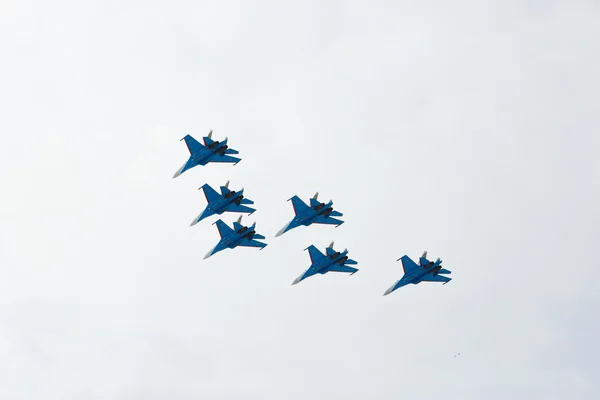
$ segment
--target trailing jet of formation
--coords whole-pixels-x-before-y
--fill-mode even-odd
[[[294,218],[280,229],[274,237],[278,237],[295,228],[315,224],[333,225],[337,227],[343,224],[342,213],[334,209],[332,199],[325,203],[318,200],[319,192],[316,192],[307,204],[296,195],[290,198],[294,212]],[[204,145],[188,134],[183,138],[190,154],[188,160],[175,172],[174,179],[188,170],[199,165],[204,166],[210,163],[230,163],[235,165],[242,159],[231,155],[240,153],[229,147],[227,137],[222,141],[212,140],[212,130],[202,140]],[[237,191],[229,188],[229,180],[224,185],[219,187],[220,193],[206,183],[197,190],[203,190],[207,204],[204,210],[189,224],[193,226],[214,215],[221,215],[227,212],[251,215],[257,210],[249,206],[255,202],[245,197],[243,188]],[[241,225],[242,215],[231,226],[219,219],[215,222],[220,238],[217,244],[203,257],[206,259],[223,250],[241,247],[257,248],[261,250],[268,245],[260,240],[267,239],[256,231],[256,221],[250,226]],[[307,246],[311,264],[305,272],[293,281],[292,286],[315,274],[325,274],[329,272],[340,272],[352,275],[359,270],[351,265],[359,264],[348,257],[348,250],[335,251],[333,240],[323,253],[313,245]],[[434,262],[428,260],[426,250],[419,259],[418,265],[406,255],[396,260],[402,262],[405,275],[387,290],[384,296],[408,284],[417,284],[424,281],[447,283],[452,279],[446,276],[452,272],[441,267],[442,262],[439,258]]]
[[[419,260],[419,266],[409,257],[405,255],[397,260],[397,262],[401,260],[404,271],[404,276],[388,289],[384,294],[384,296],[389,294],[395,290],[408,284],[417,284],[421,282],[443,282],[444,285],[452,279],[443,275],[447,274],[451,274],[451,271],[442,268],[441,265],[442,261],[439,257],[435,262],[427,260],[427,251],[425,251]]]

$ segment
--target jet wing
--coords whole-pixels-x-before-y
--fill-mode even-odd
[[[445,283],[449,282],[452,278],[449,278],[445,276],[441,275],[437,275],[427,274],[420,280],[422,281],[435,282],[441,282]]]
[[[237,245],[239,246],[246,247],[250,247],[263,248],[267,246],[267,244],[253,239],[249,241],[242,241]]]
[[[242,159],[235,157],[226,155],[224,156],[218,155],[214,155],[210,160],[209,162],[222,163],[235,163],[237,164]]]
[[[238,206],[237,204],[231,203],[227,207],[225,211],[227,212],[246,213],[252,214],[252,213],[256,211],[256,210],[250,207],[242,205]]]
[[[411,259],[406,255],[400,258],[404,271],[405,275],[413,271],[418,268],[418,265]]]
[[[297,215],[304,212],[310,208],[307,204],[302,201],[299,197],[295,195],[291,198],[292,204],[294,209],[295,215]]]
[[[220,219],[213,224],[216,224],[221,238],[228,236],[234,233],[233,229],[231,228],[225,223]]]
[[[182,139],[186,141],[185,142],[187,146],[190,153],[190,154],[194,154],[200,151],[204,146],[191,136],[187,135]]]
[[[210,203],[214,202],[217,200],[222,196],[217,192],[212,188],[212,187],[207,184],[206,184],[201,187],[203,189],[207,202]]]
[[[357,268],[349,267],[350,266],[336,264],[336,265],[331,266],[328,271],[329,272],[341,272],[350,273],[352,274],[358,271],[358,269]]]
[[[325,255],[318,250],[313,244],[306,249],[309,251],[309,255],[311,259],[311,265],[313,265],[317,262],[325,258]]]

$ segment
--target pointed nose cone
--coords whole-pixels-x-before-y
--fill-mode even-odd
[[[279,230],[275,236],[276,237],[278,237],[285,233],[290,224],[291,223],[287,223],[284,227]]]
[[[198,216],[194,219],[190,225],[191,226],[193,226],[199,222],[205,219],[214,214],[211,210],[207,208]]]
[[[191,222],[190,226],[194,226],[195,225],[199,222],[205,218],[204,213],[203,213],[198,216]]]
[[[292,284],[292,285],[296,285],[297,284],[301,281],[302,281],[304,277],[304,272],[302,275],[295,279],[293,283]]]
[[[400,281],[397,281],[396,283],[386,290],[384,294],[382,295],[384,296],[388,295],[393,292],[396,288],[396,287]]]
[[[179,168],[175,173],[173,176],[173,179],[181,175],[184,169],[187,164],[187,162]]]
[[[203,259],[207,259],[212,256],[215,252],[217,246],[216,246],[208,252],[204,257]]]

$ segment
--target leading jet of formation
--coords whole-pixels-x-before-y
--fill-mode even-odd
[[[359,270],[353,267],[347,266],[359,264],[355,260],[349,259],[347,255],[348,253],[347,248],[343,252],[335,251],[333,248],[334,242],[332,242],[326,249],[326,255],[322,253],[313,245],[309,246],[304,250],[308,250],[311,261],[311,266],[291,284],[294,285],[307,278],[318,273],[323,274],[330,272],[343,272],[353,274]]]
[[[258,249],[261,250],[268,245],[255,239],[266,239],[263,235],[258,234],[255,230],[256,222],[249,226],[243,226],[241,223],[242,216],[240,216],[238,220],[233,223],[233,229],[220,219],[215,222],[220,235],[221,239],[215,247],[207,253],[204,259],[206,259],[218,252],[228,248],[232,249],[239,246],[260,248]]]
[[[237,192],[229,189],[229,181],[227,181],[225,185],[220,187],[221,194],[214,190],[210,185],[206,184],[198,189],[203,189],[208,204],[201,214],[193,220],[190,226],[193,226],[202,220],[215,214],[221,214],[225,212],[250,213],[247,215],[250,215],[256,211],[255,209],[247,206],[247,204],[255,204],[252,200],[245,198],[243,194],[244,190],[243,188]]]
[[[295,217],[281,229],[277,232],[276,237],[280,236],[286,232],[301,225],[308,226],[314,223],[323,224],[336,225],[336,227],[344,223],[344,221],[332,217],[340,217],[344,215],[332,208],[333,203],[331,199],[328,203],[323,203],[318,201],[318,191],[310,200],[310,207],[305,203],[296,195],[289,199],[292,203],[295,213]]]
[[[389,294],[399,288],[408,284],[417,284],[421,282],[443,282],[444,285],[452,279],[441,274],[451,274],[451,271],[442,268],[441,265],[442,261],[439,257],[435,262],[427,260],[427,251],[425,251],[419,260],[419,265],[418,265],[406,255],[398,259],[397,261],[401,260],[404,271],[404,276],[387,290],[384,294],[384,296]]]
[[[203,138],[204,146],[190,135],[189,134],[182,138],[185,142],[190,153],[190,156],[187,162],[174,174],[173,178],[176,178],[184,172],[198,165],[202,165],[203,166],[211,162],[222,163],[232,163],[236,164],[242,159],[230,155],[232,154],[240,154],[237,150],[230,148],[227,144],[228,139],[227,137],[221,142],[212,140],[212,129],[207,136]]]

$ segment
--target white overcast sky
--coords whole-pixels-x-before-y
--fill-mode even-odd
[[[600,389],[598,254],[600,247],[600,4],[596,1],[210,1],[0,1],[0,398],[9,400],[152,399],[595,399]],[[205,261],[201,258],[219,241],[214,217],[189,228],[206,203],[198,188],[206,182],[216,188],[230,179],[232,189],[244,188],[259,210],[242,222],[255,222],[269,245],[262,251],[245,248],[224,251]],[[188,133],[199,139],[212,128],[215,140],[227,136],[242,158],[240,164],[197,167],[172,180],[172,175],[189,156],[181,138]],[[288,199],[295,194],[306,200],[317,191],[344,214],[345,225],[301,227],[275,239],[274,235],[294,214]],[[426,249],[432,259],[441,257],[454,278],[447,286],[431,283],[407,286],[383,298],[383,292],[403,275],[398,258],[407,253],[415,260]],[[318,275],[291,287],[291,282],[311,264],[305,248],[312,243],[322,250],[332,240],[358,262],[359,273]],[[238,216],[226,213],[222,218],[229,224]]]

